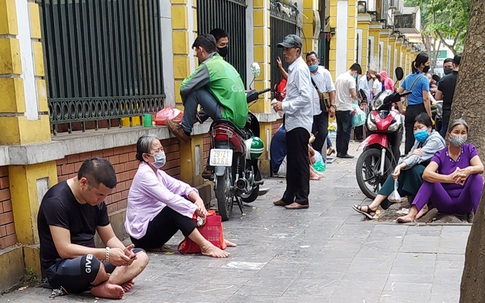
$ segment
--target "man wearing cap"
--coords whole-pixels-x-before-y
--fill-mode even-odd
[[[180,92],[184,106],[184,115],[181,124],[177,124],[169,119],[167,125],[171,132],[181,141],[186,142],[190,141],[190,135],[196,118],[198,104],[202,107],[206,116],[202,120],[210,117],[214,120],[223,119],[231,121],[237,126],[241,128],[245,126],[247,120],[248,110],[244,85],[239,74],[233,66],[225,61],[217,52],[216,41],[214,37],[210,34],[204,34],[197,37],[192,46],[200,63],[199,67],[188,77],[184,79],[180,88]]]
[[[273,203],[277,206],[283,206],[287,209],[304,209],[309,207],[309,178],[310,174],[309,169],[308,144],[313,122],[313,112],[312,93],[314,89],[311,82],[311,78],[309,68],[301,56],[302,42],[301,38],[293,34],[286,36],[282,42],[277,45],[283,49],[284,60],[289,64],[286,97],[281,101],[276,101],[273,105],[274,110],[285,112],[284,124],[286,131],[286,142],[292,148],[288,148],[287,159],[286,190],[281,199]]]

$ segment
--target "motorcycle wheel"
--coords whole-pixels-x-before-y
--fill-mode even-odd
[[[361,154],[357,161],[356,168],[356,177],[359,187],[364,194],[369,198],[373,200],[376,196],[381,186],[385,181],[390,173],[391,169],[391,162],[387,155],[384,164],[384,173],[381,177],[379,171],[381,160],[381,150],[374,148],[370,148]]]
[[[233,205],[233,192],[231,189],[232,179],[230,167],[226,167],[223,176],[216,176],[217,180],[216,181],[215,195],[217,200],[218,210],[219,215],[221,215],[223,221],[228,220],[232,211]]]

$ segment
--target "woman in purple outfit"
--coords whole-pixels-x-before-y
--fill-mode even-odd
[[[457,214],[466,214],[472,210],[476,212],[482,194],[483,186],[483,179],[482,175],[484,167],[473,144],[465,144],[468,133],[468,124],[462,119],[457,119],[452,123],[448,129],[447,137],[449,145],[435,154],[423,174],[423,178],[425,181],[420,188],[412,204],[409,214],[398,218],[397,222],[401,223],[414,221],[418,212],[425,206],[429,199],[432,204],[440,213]]]
[[[155,135],[144,135],[138,139],[136,158],[140,163],[129,190],[125,224],[125,228],[136,247],[140,247],[146,250],[159,248],[164,244],[179,230],[187,237],[200,246],[202,254],[212,257],[227,257],[229,253],[215,246],[203,237],[196,227],[196,223],[192,219],[194,214],[202,218],[204,223],[207,213],[204,203],[196,189],[185,183],[170,176],[161,169],[166,164],[166,156],[160,140]],[[226,240],[227,247],[236,245]]]

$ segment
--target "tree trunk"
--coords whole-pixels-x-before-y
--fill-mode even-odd
[[[468,140],[476,146],[483,162],[485,153],[485,108],[484,104],[485,96],[485,66],[483,62],[485,55],[485,9],[482,0],[472,0],[470,4],[470,17],[460,69],[459,76],[452,106],[452,118],[462,117],[468,122],[470,129]],[[462,274],[460,303],[484,302],[485,297],[485,197],[483,194],[470,232],[466,249],[464,270]]]

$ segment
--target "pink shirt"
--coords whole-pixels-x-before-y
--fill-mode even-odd
[[[146,162],[141,162],[136,173],[129,191],[126,214],[125,228],[129,235],[136,239],[142,238],[146,233],[149,222],[166,206],[183,215],[192,218],[197,206],[191,201],[183,197],[188,197],[191,191],[199,192],[196,189],[181,181],[170,176],[163,171],[158,169],[156,174],[151,167]]]

